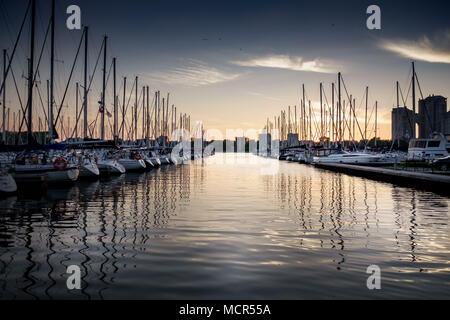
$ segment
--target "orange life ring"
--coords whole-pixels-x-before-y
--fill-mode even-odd
[[[59,171],[65,170],[67,167],[67,161],[63,158],[58,158],[54,160],[53,163],[54,168]]]
[[[135,159],[139,161],[142,160],[142,156],[140,154],[136,154],[135,157]]]

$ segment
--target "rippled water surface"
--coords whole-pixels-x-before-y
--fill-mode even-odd
[[[81,182],[71,188],[51,190],[39,200],[12,198],[0,200],[0,299],[7,299],[245,299],[370,298],[450,298],[450,261],[449,198],[432,193],[320,170],[297,164],[242,155],[217,155],[206,162],[175,167],[168,167],[142,174],[132,174],[95,182]],[[69,265],[79,265],[82,272],[82,291],[68,291],[66,270]],[[381,269],[382,290],[368,291],[366,268],[377,264]]]

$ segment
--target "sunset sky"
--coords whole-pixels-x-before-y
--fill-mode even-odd
[[[145,0],[111,1],[57,0],[56,60],[57,102],[61,99],[82,31],[68,31],[65,26],[67,5],[78,4],[82,11],[82,24],[90,26],[90,71],[94,66],[103,36],[107,34],[109,38],[108,58],[117,57],[119,81],[126,75],[131,83],[136,75],[140,77],[140,86],[149,85],[151,91],[161,90],[163,96],[170,92],[172,101],[179,109],[192,115],[192,121],[202,120],[206,128],[216,128],[225,132],[225,128],[262,129],[268,116],[272,119],[281,109],[300,104],[302,82],[306,85],[307,97],[316,105],[319,100],[319,83],[323,82],[329,101],[331,97],[331,83],[337,79],[337,72],[341,71],[349,91],[357,100],[357,109],[361,104],[365,87],[370,86],[369,103],[371,108],[378,99],[381,137],[390,138],[390,111],[396,102],[395,93],[395,81],[399,81],[405,95],[409,89],[411,61],[415,61],[423,96],[438,94],[448,97],[450,92],[450,25],[448,21],[449,1],[363,1],[359,0],[329,1],[154,1]],[[0,8],[0,49],[8,49],[10,53],[27,4],[27,0],[2,0]],[[14,65],[14,71],[24,100],[25,92],[26,57],[28,53],[28,38],[23,38]],[[50,14],[50,1],[38,0],[37,39],[37,53],[40,49]],[[382,12],[382,30],[373,31],[366,28],[366,8],[372,4],[380,5]],[[83,82],[82,55],[67,99],[65,113],[74,115],[74,81]],[[90,101],[90,116],[95,120],[101,88],[101,75],[98,71]],[[48,78],[48,51],[46,49],[40,75],[43,99],[46,99],[45,82]],[[9,83],[7,102],[12,109],[19,110],[14,87]],[[110,85],[108,108],[112,112],[112,89]],[[29,27],[23,35],[29,36]]]

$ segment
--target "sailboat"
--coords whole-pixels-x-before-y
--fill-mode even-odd
[[[10,173],[9,172],[8,168],[4,167],[0,167],[0,196],[12,194],[16,192],[17,190],[17,185],[14,179]]]
[[[97,165],[99,169],[101,175],[119,175],[123,174],[127,171],[126,170],[124,166],[117,161],[118,157],[111,151],[100,151],[97,155],[98,160],[97,161]]]
[[[126,150],[119,153],[118,163],[122,165],[126,170],[127,172],[130,171],[142,171],[146,169],[147,167],[145,161],[144,161],[142,156],[139,152],[132,150]]]
[[[98,167],[97,164],[98,158],[94,158],[94,156],[89,154],[83,154],[78,156],[79,161],[80,171],[79,177],[82,178],[97,178],[100,176],[100,172]]]

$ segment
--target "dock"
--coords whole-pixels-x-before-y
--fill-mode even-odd
[[[363,177],[375,180],[388,182],[404,186],[416,187],[420,189],[431,190],[439,193],[450,194],[450,176],[439,174],[419,172],[414,172],[401,170],[397,170],[385,168],[361,166],[356,165],[338,164],[315,164],[316,169],[317,168]]]

